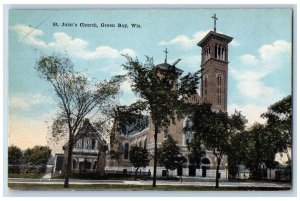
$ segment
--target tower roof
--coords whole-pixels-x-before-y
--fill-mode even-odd
[[[213,38],[230,43],[233,39],[232,37],[222,34],[212,31],[210,31],[197,45],[201,47],[204,47],[207,42],[208,41]]]

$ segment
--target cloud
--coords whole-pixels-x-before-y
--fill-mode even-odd
[[[37,38],[37,37],[45,35],[44,34],[44,32],[40,30],[32,28],[31,27],[20,24],[18,24],[13,27],[12,26],[12,30],[14,30],[17,32],[19,39],[19,41],[23,42],[27,44],[44,48],[48,47],[47,46],[43,41]]]
[[[41,104],[55,104],[54,100],[50,97],[49,96],[45,96],[39,93],[35,93],[37,94],[28,95],[30,94],[23,95],[19,95],[13,96],[9,98],[9,107],[12,108],[19,109],[25,111],[29,111],[30,108]]]
[[[78,38],[73,38],[67,34],[63,32],[58,32],[53,34],[53,41],[48,43],[48,44],[38,38],[44,35],[44,33],[42,30],[34,29],[26,25],[18,24],[11,28],[16,31],[18,35],[20,41],[29,45],[32,46],[44,49],[48,49],[57,51],[66,52],[77,57],[84,59],[110,58],[112,59],[121,57],[121,54],[127,54],[133,57],[137,54],[133,51],[135,50],[127,49],[118,50],[106,45],[102,45],[97,47],[93,50],[89,50],[88,45],[89,47],[89,42],[85,40]]]
[[[202,39],[203,39],[210,30],[205,30],[207,31],[202,31],[196,32],[190,39],[188,36],[184,35],[178,35],[173,38],[173,39],[166,41],[162,40],[164,41],[159,42],[159,45],[179,45],[184,49],[188,49],[194,46]]]
[[[259,106],[254,104],[248,104],[242,105],[236,104],[232,104],[228,106],[228,112],[229,114],[233,114],[235,110],[240,111],[241,111],[242,115],[246,116],[247,121],[248,119],[247,127],[249,127],[255,123],[255,122],[264,123],[267,121],[261,117],[261,114],[267,111],[267,107],[263,106]]]
[[[234,47],[240,46],[240,43],[234,39],[233,39],[229,45],[233,46]]]
[[[206,30],[202,31],[199,31],[193,34],[193,35],[191,38],[185,35],[177,35],[173,38],[167,41],[164,40],[159,42],[159,45],[180,45],[183,49],[187,50],[194,46],[206,36],[211,30]],[[240,46],[240,43],[234,39],[234,40],[231,41],[230,45],[235,47]],[[220,32],[218,33],[223,33],[221,32]]]
[[[193,72],[197,72],[195,71],[200,70],[201,55],[200,54],[198,55],[186,55],[181,57],[180,56],[181,60],[176,66],[184,70],[184,73]],[[175,61],[177,59],[170,59],[170,61]],[[169,62],[171,63],[173,62]]]
[[[253,65],[257,65],[259,63],[258,59],[254,56],[250,54],[245,54],[247,55],[244,55],[240,57],[240,61],[245,64],[248,64],[252,66]]]
[[[233,113],[235,108],[243,113],[241,114],[245,115],[248,120],[248,126],[252,125],[256,121],[262,123],[266,121],[260,117],[261,114],[267,111],[268,106],[283,98],[284,94],[285,93],[272,86],[267,84],[264,80],[266,76],[275,71],[286,66],[286,63],[291,63],[291,43],[282,40],[278,40],[270,44],[266,44],[261,46],[258,50],[258,57],[251,54],[247,54],[243,55],[239,58],[240,63],[239,68],[230,67],[229,72],[236,81],[237,83],[236,87],[238,88],[240,94],[242,99],[246,100],[244,104],[240,104],[232,103],[228,108],[229,113]]]
[[[282,40],[278,40],[270,44],[266,44],[261,46],[258,51],[259,55],[258,57],[250,54],[245,54],[240,57],[240,68],[236,69],[232,67],[229,72],[234,76],[232,77],[238,81],[237,86],[241,94],[251,99],[262,98],[277,98],[282,96],[281,92],[277,89],[271,86],[267,86],[263,81],[263,78],[267,75],[282,67],[284,62],[291,61],[291,43]]]

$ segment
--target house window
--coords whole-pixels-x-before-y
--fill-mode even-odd
[[[77,166],[76,160],[73,160],[73,169],[76,169],[76,164]]]
[[[76,149],[82,149],[82,139],[78,139],[76,143]]]
[[[95,148],[96,142],[94,138],[91,143],[92,149],[93,151]]]
[[[95,170],[97,165],[97,161],[95,161],[93,165],[93,169]]]
[[[93,147],[92,144],[92,140],[88,138],[84,139],[85,141],[85,148],[89,150],[90,150],[94,149],[91,147]]]
[[[129,143],[125,143],[124,146],[124,159],[128,160],[126,159],[128,159],[129,151]]]

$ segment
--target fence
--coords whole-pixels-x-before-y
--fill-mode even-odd
[[[105,174],[118,174],[127,175],[134,176],[136,175],[136,171],[129,170],[125,169],[121,170],[105,170]],[[137,176],[146,177],[150,177],[151,175],[151,174],[150,170],[146,172],[141,170],[140,169],[137,173]]]

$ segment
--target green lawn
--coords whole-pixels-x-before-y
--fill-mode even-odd
[[[163,185],[159,185],[154,188],[150,185],[136,185],[114,184],[83,184],[85,185],[79,184],[71,184],[69,189],[64,189],[62,184],[40,184],[18,183],[9,183],[8,186],[11,190],[38,190],[36,191],[55,190],[59,191],[64,190],[84,190],[89,191],[89,190],[93,191],[97,190],[102,191],[106,190],[135,191],[153,191],[151,190],[160,191],[251,191],[255,190],[264,191],[290,190],[290,188],[278,188],[256,187],[221,187],[217,189],[214,187],[204,186],[206,187],[200,186],[181,186]]]

